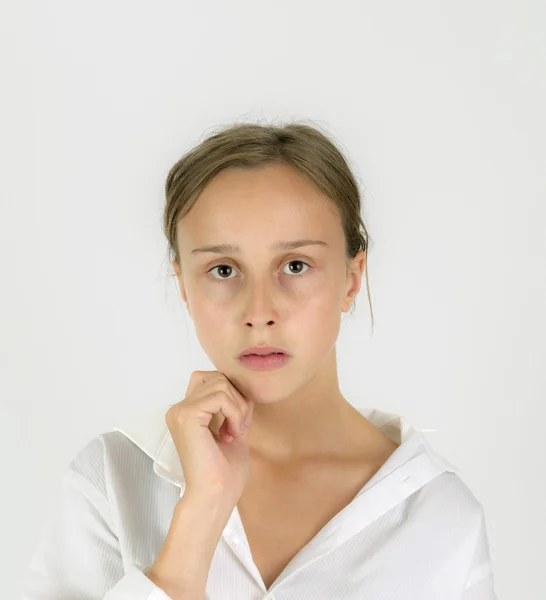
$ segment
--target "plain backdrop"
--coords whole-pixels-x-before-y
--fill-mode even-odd
[[[85,443],[131,415],[182,400],[192,371],[215,369],[200,347],[171,271],[161,227],[165,176],[175,160],[218,127],[239,120],[270,122],[304,120],[328,131],[348,157],[362,189],[364,218],[372,240],[367,263],[376,328],[372,334],[365,279],[353,314],[344,318],[337,346],[341,392],[356,406],[372,406],[402,414],[425,434],[435,449],[456,466],[485,509],[498,598],[544,598],[545,479],[546,321],[546,5],[541,1],[425,0],[379,2],[221,1],[4,0],[0,5],[0,196],[0,333],[1,531],[2,597],[15,598],[48,508],[56,501],[60,474]]]

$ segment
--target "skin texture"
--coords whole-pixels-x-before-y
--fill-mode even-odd
[[[384,452],[388,440],[345,399],[339,390],[335,346],[343,313],[348,311],[360,289],[367,256],[362,250],[351,260],[346,259],[344,233],[334,204],[289,166],[276,164],[254,170],[232,168],[222,171],[208,184],[191,210],[178,224],[177,233],[181,263],[173,261],[181,294],[193,321],[200,344],[213,363],[245,397],[252,397],[255,403],[248,448],[255,459],[272,465],[357,458]],[[293,357],[283,368],[270,371],[252,371],[238,362],[237,357],[242,350],[257,343],[284,347]],[[301,239],[322,240],[329,246],[312,245],[289,250],[273,250],[274,243]],[[241,247],[239,252],[192,254],[192,250],[202,245],[232,244]],[[217,431],[224,419],[218,414],[212,427]]]

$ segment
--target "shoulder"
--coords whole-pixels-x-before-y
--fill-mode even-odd
[[[475,542],[484,523],[484,509],[482,504],[468,485],[458,473],[450,471],[445,471],[433,479],[419,490],[410,503],[412,515],[419,522],[426,523],[431,532],[442,533],[458,539],[465,544]]]
[[[429,482],[429,483],[424,489],[424,493],[437,503],[444,503],[446,507],[451,507],[464,512],[474,512],[479,509],[481,505],[474,493],[464,480],[459,471],[445,471]]]
[[[111,429],[100,433],[84,444],[71,461],[69,467],[70,471],[77,472],[100,488],[104,488],[108,478],[118,475],[136,473],[153,468],[153,464],[163,443],[167,431],[165,419],[165,414],[170,405],[151,411],[127,416],[122,424]]]
[[[483,507],[473,491],[464,479],[464,475],[458,467],[453,464],[435,450],[424,435],[418,433],[414,438],[418,451],[416,459],[421,459],[416,467],[418,470],[431,468],[438,473],[428,481],[418,492],[414,501],[414,509],[418,511],[420,509],[426,510],[432,522],[452,528],[459,528],[461,533],[477,530],[483,517]]]
[[[467,484],[457,473],[446,471],[425,486],[422,491],[422,499],[429,509],[427,513],[428,537],[432,543],[432,547],[441,555],[444,549],[448,549],[451,556],[462,566],[466,577],[465,584],[467,589],[480,584],[481,593],[488,593],[487,598],[495,598],[493,588],[493,567],[490,553],[487,522],[484,507]]]
[[[83,445],[69,463],[66,475],[70,476],[81,482],[91,486],[100,492],[107,498],[110,494],[110,490],[120,481],[124,481],[128,484],[133,483],[145,472],[149,473],[153,472],[153,459],[121,432],[113,430],[100,433]]]

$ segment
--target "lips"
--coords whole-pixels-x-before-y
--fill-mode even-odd
[[[284,348],[276,347],[261,345],[248,348],[238,355],[240,357],[248,355],[253,355],[262,356],[274,354],[279,354],[290,355]]]
[[[250,369],[257,371],[272,371],[283,367],[290,361],[292,357],[285,353],[279,353],[260,356],[253,353],[241,356],[240,355],[239,360],[241,364]]]

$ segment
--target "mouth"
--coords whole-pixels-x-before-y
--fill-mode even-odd
[[[266,370],[274,370],[282,367],[292,358],[289,354],[281,352],[276,352],[265,355],[252,354],[241,355],[239,358],[239,362],[245,366],[253,370],[265,371]]]
[[[283,352],[277,352],[261,353],[257,353],[254,352],[250,353],[246,353],[241,356],[269,356],[273,355],[286,354]]]
[[[284,348],[262,345],[250,347],[243,351],[238,357],[239,358],[250,355],[260,356],[264,356],[275,355],[280,354],[290,356],[290,353],[283,349]]]

